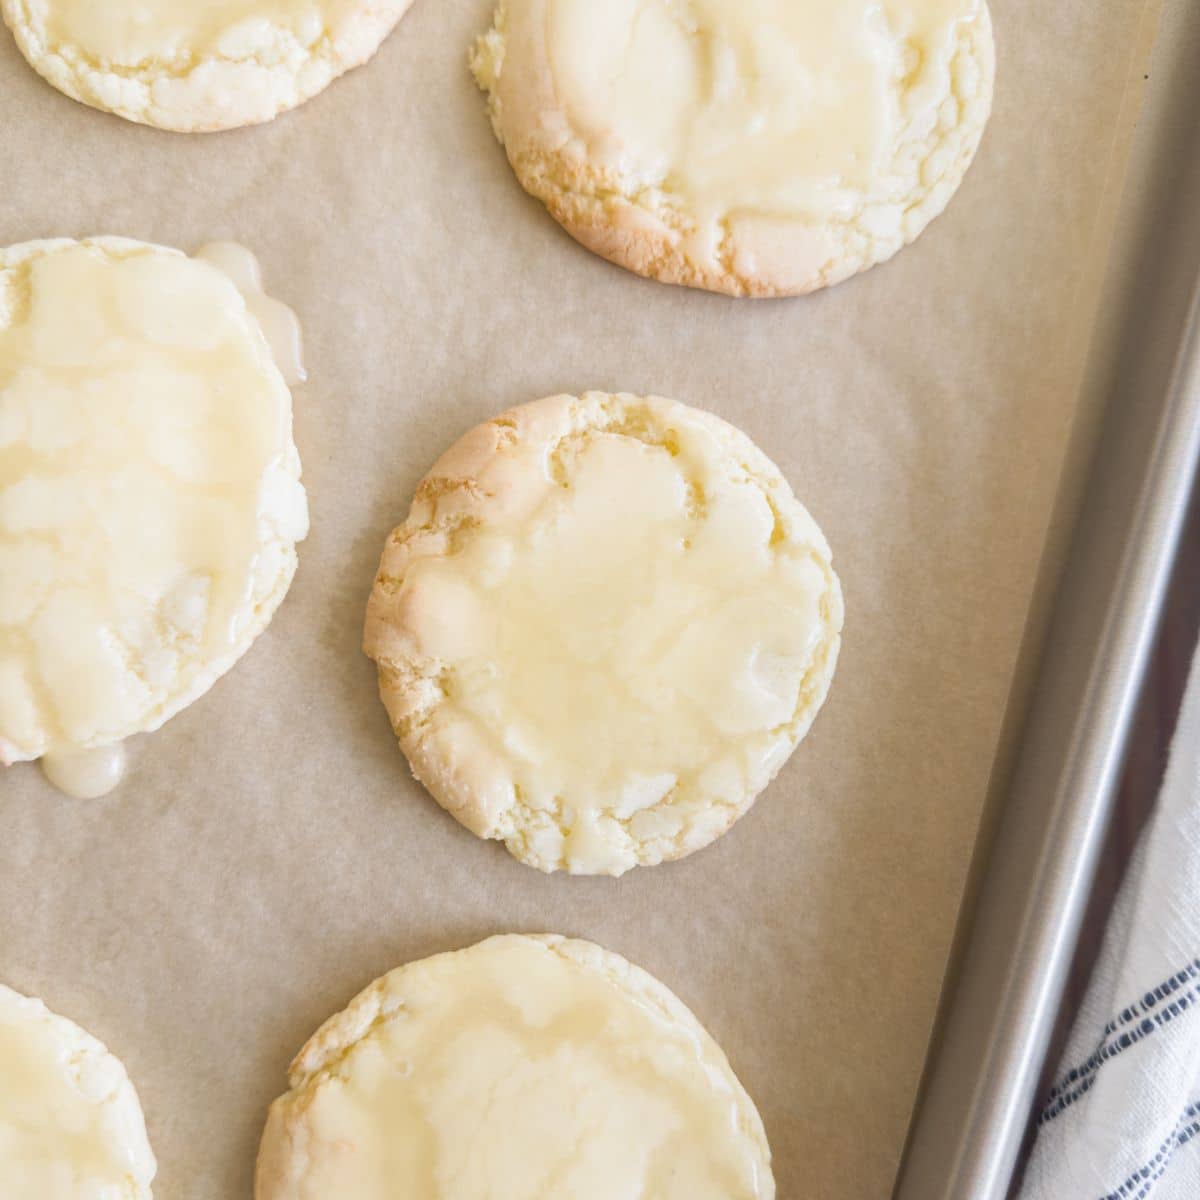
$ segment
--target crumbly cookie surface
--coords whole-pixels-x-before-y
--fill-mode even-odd
[[[918,236],[956,192],[978,148],[991,107],[995,51],[987,0],[855,0],[832,6],[820,0],[642,0],[500,0],[492,29],[476,43],[471,66],[488,98],[492,124],[520,181],[578,241],[600,255],[643,276],[738,296],[792,296],[834,284],[891,256]]]
[[[207,690],[249,647],[284,597],[296,568],[295,544],[307,533],[307,508],[291,426],[291,398],[260,328],[234,284],[216,268],[174,250],[122,239],[32,242],[0,250],[0,764],[104,745],[153,729]]]
[[[622,958],[590,943],[558,937],[509,935],[401,967],[371,985],[313,1036],[292,1065],[289,1090],[270,1109],[258,1160],[255,1200],[391,1200],[401,1179],[407,1200],[554,1196],[564,1200],[635,1195],[648,1200],[771,1200],[775,1193],[767,1142],[758,1113],[716,1043],[668,988]]]
[[[101,1043],[72,1022],[49,1011],[43,1004],[0,985],[0,1174],[0,1195],[7,1200],[80,1200],[85,1197],[102,1197],[106,1200],[150,1200],[156,1165],[147,1137],[139,1099],[122,1065]]]
[[[409,517],[388,539],[366,613],[365,650],[378,663],[381,694],[412,770],[442,805],[478,836],[502,840],[514,857],[543,870],[612,875],[694,852],[726,832],[773,778],[807,731],[827,693],[840,645],[842,597],[824,536],[770,461],[741,433],[713,416],[661,398],[591,393],[529,403],[471,431],[440,460],[419,487]]]
[[[316,95],[340,74],[369,60],[409,7],[412,0],[198,0],[184,4],[167,0],[0,0],[0,9],[26,59],[52,85],[74,99],[133,121],[180,132],[214,131],[264,122]]]

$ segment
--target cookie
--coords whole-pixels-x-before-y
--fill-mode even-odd
[[[231,279],[211,265],[163,247],[114,238],[33,242],[0,250],[0,763],[109,745],[135,733],[152,730],[206,691],[247,649],[281,602],[296,568],[295,544],[307,533],[307,505],[291,430],[291,397],[260,328]]]
[[[149,1200],[156,1167],[137,1094],[122,1065],[100,1042],[70,1021],[51,1013],[39,1000],[28,998],[0,985],[0,1195],[6,1200],[81,1200],[87,1196],[115,1200]]]
[[[894,255],[946,207],[977,151],[991,107],[995,51],[987,0],[636,0],[501,0],[492,29],[475,46],[470,65],[488,97],[493,126],[521,183],[581,244],[622,267],[654,279],[739,296],[793,296],[834,284]]]
[[[229,0],[182,3],[167,0],[0,0],[0,9],[26,59],[54,87],[78,101],[138,123],[181,132],[215,131],[264,122],[316,95],[342,73],[369,60],[411,4],[411,0]]]
[[[775,1193],[768,1146],[758,1113],[717,1045],[690,1012],[665,986],[627,961],[592,944],[553,936],[504,936],[399,968],[370,986],[319,1030],[291,1065],[289,1092],[272,1104],[256,1171],[256,1200],[369,1200],[552,1196],[564,1200],[624,1196],[656,1200],[771,1200]]]
[[[633,866],[678,858],[711,843],[743,815],[805,735],[828,690],[840,644],[842,597],[825,539],[773,464],[743,434],[713,416],[661,398],[591,393],[529,403],[472,430],[442,458],[420,484],[408,519],[389,537],[368,605],[364,649],[378,664],[381,695],[412,770],[444,808],[480,837],[502,840],[515,857],[545,871],[619,875]]]

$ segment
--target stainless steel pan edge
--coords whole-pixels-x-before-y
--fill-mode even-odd
[[[998,769],[935,1035],[894,1200],[1002,1200],[1007,1195],[1087,901],[1134,710],[1200,457],[1200,71],[1200,2],[1167,3],[1151,69],[1151,86],[1133,159],[1126,209],[1128,269],[1113,270],[1112,343],[1095,347],[1091,385],[1104,391],[1099,441],[1080,431],[1091,461],[1082,491],[1066,487],[1060,519],[1073,533],[1047,622],[1034,616],[1027,652],[1037,657],[1033,684],[1016,733],[1016,753],[1008,770]]]

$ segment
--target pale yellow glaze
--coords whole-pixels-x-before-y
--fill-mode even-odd
[[[274,1107],[261,1161],[256,1200],[511,1200],[546,1196],[561,1200],[767,1200],[775,1194],[766,1144],[756,1113],[719,1051],[693,1017],[660,985],[622,960],[586,944],[506,937],[400,969],[375,986],[359,1013],[353,1009],[328,1030],[328,1053],[312,1056],[331,1060],[331,1069],[296,1079],[297,1090]],[[339,1037],[365,1032],[343,1055]],[[355,1028],[376,1013],[369,1032]]]
[[[242,294],[248,309],[257,320],[270,347],[277,366],[289,386],[299,385],[308,379],[304,360],[302,327],[298,315],[287,305],[264,292],[261,268],[258,259],[247,247],[235,242],[213,242],[205,245],[193,256],[215,266],[229,277]]]
[[[290,431],[290,395],[238,291],[222,273],[181,253],[111,240],[102,244],[40,243],[0,255],[0,543],[0,762],[109,744],[139,730],[153,728],[209,686],[245,649],[283,595],[294,567],[293,543],[307,532],[306,505]]]
[[[46,28],[51,40],[83,48],[90,57],[120,67],[173,61],[183,64],[200,55],[236,58],[249,45],[257,47],[260,31],[269,25],[288,32],[305,46],[317,43],[332,25],[361,6],[361,0],[185,0],[104,0],[46,0]]]
[[[616,167],[634,164],[645,177],[705,221],[747,211],[814,216],[855,216],[857,198],[876,189],[879,175],[891,169],[901,132],[916,121],[935,127],[938,107],[951,91],[948,75],[960,24],[977,16],[983,0],[604,0],[546,0],[546,47],[555,82],[572,127],[591,140],[596,153],[611,145]]]
[[[50,1013],[39,1003],[0,987],[0,1196],[8,1200],[132,1200],[148,1196],[154,1166],[136,1098],[120,1064],[95,1041],[73,1024]]]
[[[87,800],[100,798],[114,790],[122,780],[126,769],[127,757],[123,742],[84,750],[51,752],[41,759],[42,769],[47,778],[58,790],[75,799]]]
[[[568,485],[549,495],[541,512],[517,529],[494,528],[470,540],[459,554],[414,566],[409,585],[423,592],[422,646],[439,658],[460,662],[452,691],[458,707],[481,719],[503,720],[511,743],[529,762],[527,786],[575,796],[605,792],[640,777],[648,789],[738,743],[747,732],[785,724],[794,712],[801,679],[820,626],[815,605],[826,580],[801,557],[771,554],[772,513],[760,490],[724,484],[719,465],[698,455],[682,462],[663,449],[621,437],[597,437],[579,452]],[[701,477],[721,519],[697,522],[688,478]]]

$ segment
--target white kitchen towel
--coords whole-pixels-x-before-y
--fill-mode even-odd
[[[1158,804],[1133,858],[1106,933],[1103,950],[1056,1079],[1039,1117],[1037,1139],[1019,1200],[1200,1200],[1200,653],[1193,664]]]

